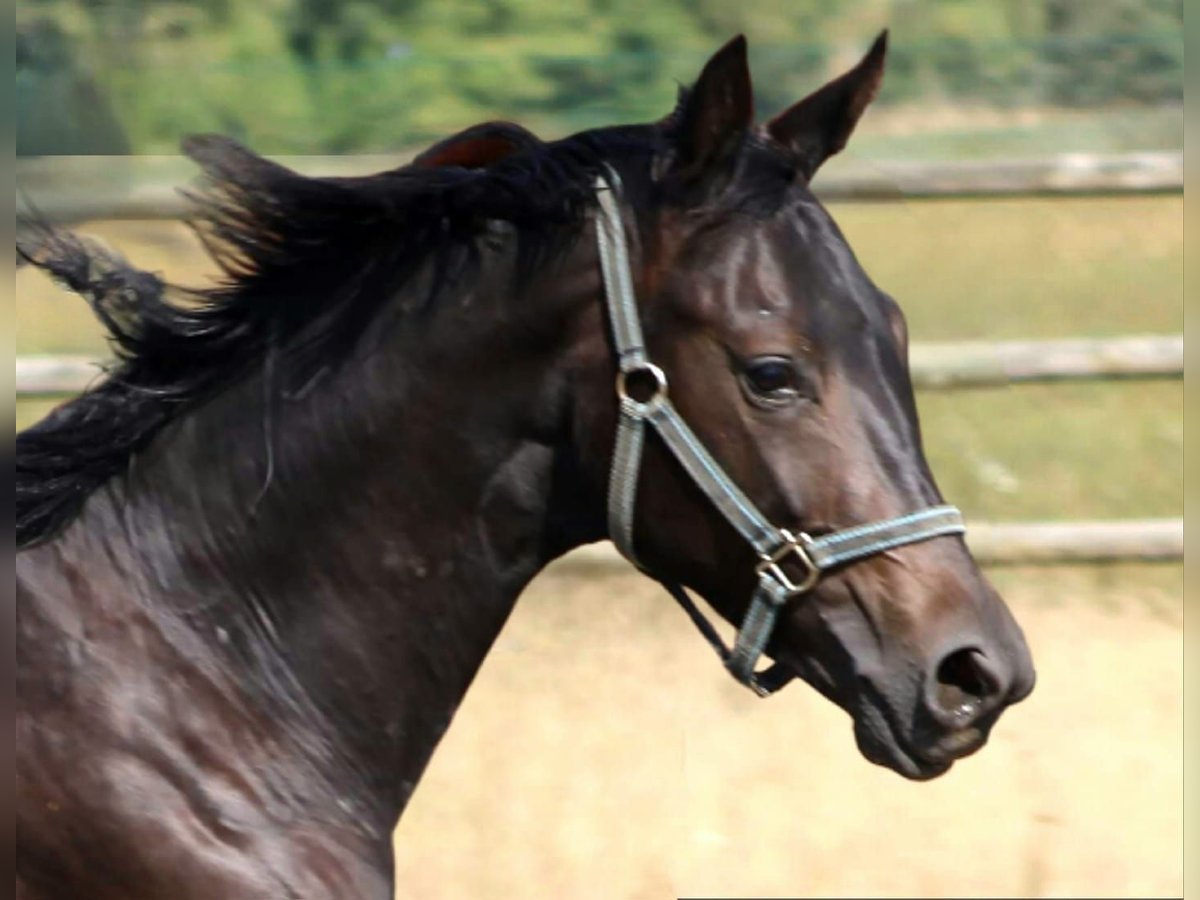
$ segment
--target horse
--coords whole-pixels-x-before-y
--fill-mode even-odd
[[[545,141],[513,123],[487,122],[439,142],[407,165],[364,178],[304,177],[217,136],[188,138],[184,149],[202,168],[192,223],[222,272],[205,288],[174,287],[97,243],[41,222],[19,241],[20,256],[85,297],[108,331],[117,359],[103,379],[17,436],[17,896],[24,898],[390,898],[394,891],[390,835],[441,736],[525,585],[549,562],[584,544],[611,538],[643,573],[666,584],[739,682],[766,696],[798,676],[850,714],[860,753],[910,779],[931,779],[983,745],[1002,711],[1032,691],[1035,671],[1020,628],[965,546],[961,513],[944,502],[923,453],[900,306],[871,281],[809,186],[822,162],[843,148],[883,79],[886,31],[856,66],[764,123],[756,120],[744,37],[719,49],[665,118]],[[738,631],[728,648],[689,591]]]

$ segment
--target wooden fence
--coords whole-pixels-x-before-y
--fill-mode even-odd
[[[932,163],[880,163],[868,168],[835,160],[814,187],[827,200],[888,200],[918,198],[1182,192],[1183,184],[1182,153],[1142,153],[1113,156],[1070,154],[1039,160]],[[1073,379],[1182,378],[1184,366],[1184,339],[1178,335],[1094,339],[916,344],[909,351],[914,384],[924,389],[954,389]],[[20,200],[52,221],[115,219],[176,219],[187,213],[187,204],[176,188],[194,178],[195,166],[180,157],[104,158],[21,159],[16,163]],[[989,564],[1179,560],[1184,556],[1183,519],[1089,522],[973,523],[968,537],[973,552]],[[104,376],[99,364],[89,358],[47,356],[16,359],[17,398],[46,398],[76,393]],[[352,175],[392,168],[406,159],[405,154],[385,157],[294,157],[279,161],[309,174]],[[619,572],[629,565],[607,544],[578,549],[559,565]]]
[[[1181,192],[1185,181],[1182,152],[1146,152],[1119,155],[1065,154],[1040,159],[921,162],[877,161],[868,165],[854,160],[834,159],[813,185],[822,200],[900,200],[922,198]],[[180,156],[146,157],[54,157],[17,160],[18,207],[27,203],[52,222],[108,219],[179,219],[188,212],[188,204],[177,188],[194,180],[197,167]],[[341,176],[365,174],[393,168],[409,159],[409,153],[391,155],[278,157],[278,161],[303,173]]]
[[[1183,377],[1184,345],[1183,336],[1145,336],[1092,340],[977,342],[914,345],[910,353],[914,382],[926,388],[953,388],[1075,378]],[[1183,519],[972,524],[968,542],[979,560],[993,565],[1178,560],[1184,557]],[[83,357],[18,357],[16,368],[17,397],[47,397],[75,393],[104,376],[96,362]],[[628,566],[609,544],[580,549],[559,565],[618,572]]]
[[[973,555],[982,563],[992,565],[1076,564],[1120,561],[1133,562],[1156,562],[1181,560],[1184,554],[1184,524],[1182,519],[1143,519],[1138,520],[987,523],[969,522],[966,539]],[[610,542],[582,547],[565,557],[558,565],[571,569],[602,572],[635,571]]]
[[[1182,335],[1128,336],[1104,339],[1077,339],[1030,341],[919,343],[910,348],[910,363],[914,384],[921,388],[934,389],[995,386],[1016,383],[1076,379],[1111,378],[1182,378],[1184,363],[1184,340]],[[18,397],[55,396],[79,392],[103,375],[98,363],[86,357],[33,356],[16,359],[16,391]]]

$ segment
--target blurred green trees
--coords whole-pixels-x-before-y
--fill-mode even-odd
[[[771,111],[799,98],[824,77],[853,62],[881,26],[893,27],[893,52],[882,104],[984,104],[997,107],[1178,103],[1182,96],[1182,0],[700,0],[172,0],[18,0],[17,23],[23,49],[17,72],[19,152],[173,152],[181,133],[220,130],[274,153],[384,152],[413,146],[485,118],[516,118],[548,137],[600,123],[654,119],[671,109],[676,84],[693,78],[708,53],[737,31],[750,36],[760,109]]]

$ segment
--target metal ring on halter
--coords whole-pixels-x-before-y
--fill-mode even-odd
[[[813,541],[809,535],[802,532],[797,536],[785,529],[780,529],[779,533],[784,539],[784,543],[771,554],[763,554],[756,570],[759,575],[769,574],[782,585],[788,597],[809,591],[818,583],[822,574],[821,570],[808,554],[806,547]],[[794,554],[804,568],[805,574],[798,584],[793,582],[779,565],[789,554]]]
[[[665,373],[659,366],[647,361],[638,364],[627,370],[619,370],[616,377],[616,392],[623,406],[627,405],[634,414],[641,416],[649,415],[666,401],[668,384]],[[641,401],[629,393],[629,378],[648,374],[653,380],[653,394]]]

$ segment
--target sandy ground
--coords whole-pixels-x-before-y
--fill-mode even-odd
[[[551,570],[524,595],[426,774],[396,834],[399,897],[446,898],[899,895],[912,896],[1179,896],[1182,891],[1182,604],[1175,592],[1132,574],[1098,593],[1083,570],[1050,570],[1008,576],[1005,590],[1033,646],[1040,680],[1033,697],[1000,720],[989,746],[935,782],[917,785],[865,762],[854,748],[847,717],[802,684],[762,702],[729,681],[667,596],[635,575],[598,579]]]

